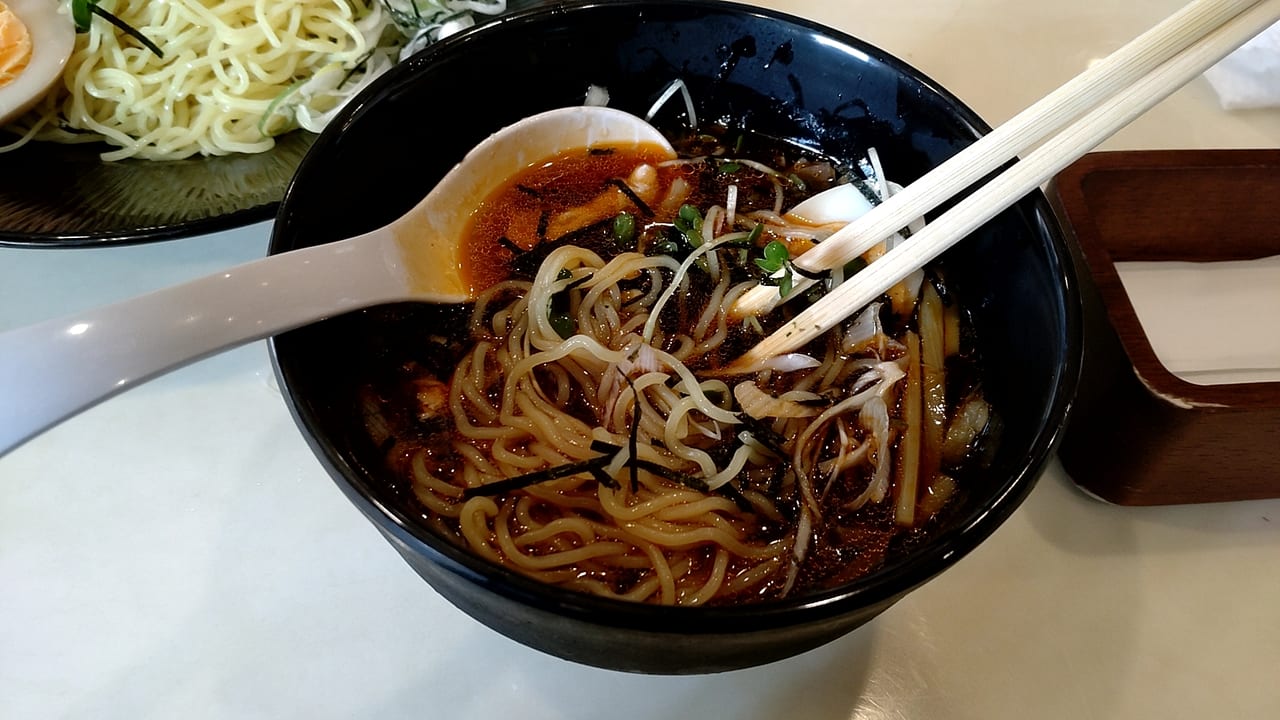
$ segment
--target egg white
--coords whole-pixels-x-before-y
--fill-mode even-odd
[[[3,0],[9,8],[26,26],[32,40],[32,54],[26,68],[10,83],[0,88],[0,126],[7,123],[30,108],[46,94],[62,74],[74,47],[75,29],[67,4],[61,0]]]

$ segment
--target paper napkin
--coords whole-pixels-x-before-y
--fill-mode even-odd
[[[1223,108],[1229,110],[1270,107],[1280,107],[1280,22],[1262,32],[1205,72],[1205,76],[1217,94]]]

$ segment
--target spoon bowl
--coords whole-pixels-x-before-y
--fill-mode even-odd
[[[571,152],[595,149],[651,146],[673,158],[675,153],[663,135],[646,121],[630,113],[601,106],[569,106],[541,112],[505,126],[472,149],[409,212],[379,228],[351,238],[273,255],[192,281],[112,304],[0,334],[0,456],[62,421],[114,395],[185,364],[243,344],[350,311],[396,301],[462,303],[479,291],[466,276],[461,250],[471,213],[495,188],[522,169]]]

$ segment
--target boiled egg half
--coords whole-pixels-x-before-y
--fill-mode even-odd
[[[70,57],[75,41],[75,28],[66,3],[62,0],[0,0],[0,125],[6,124],[30,108],[50,90],[59,78]]]

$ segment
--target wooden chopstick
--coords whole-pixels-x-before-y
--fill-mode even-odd
[[[1194,0],[1160,23],[1107,56],[886,200],[794,260],[799,269],[816,273],[845,264],[993,172],[1104,99],[1124,89],[1231,18],[1258,4],[1260,0]],[[733,306],[732,315],[743,317],[767,311],[781,301],[776,287],[762,285],[742,295]],[[789,298],[798,296],[814,281],[800,278]]]
[[[952,245],[1056,175],[1061,170],[1270,25],[1280,19],[1280,0],[1261,0],[1212,28],[1202,27],[1200,37],[1169,60],[1130,82],[1057,134],[1049,138],[1003,173],[962,199],[955,206],[840,285],[732,363],[728,370],[753,368],[769,358],[797,349],[874,300],[910,273],[924,266]]]

